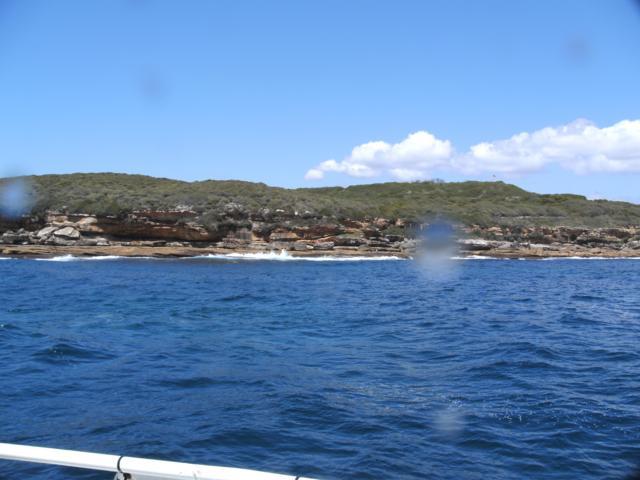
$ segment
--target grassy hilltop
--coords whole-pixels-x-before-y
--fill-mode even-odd
[[[219,210],[231,201],[240,204],[253,212],[262,208],[279,209],[336,218],[384,217],[417,220],[435,215],[442,215],[468,224],[491,225],[616,227],[628,225],[640,225],[640,205],[602,200],[588,200],[582,196],[566,194],[542,195],[529,192],[515,186],[501,182],[479,182],[473,181],[457,183],[421,182],[404,183],[398,182],[342,187],[287,189],[241,181],[208,181],[189,182],[145,176],[109,173],[89,174],[75,174],[22,177],[29,193],[33,213],[66,207],[69,212],[118,215],[134,210],[149,209],[171,209],[180,205],[189,206],[201,214]],[[0,179],[0,188],[7,185],[12,179]]]

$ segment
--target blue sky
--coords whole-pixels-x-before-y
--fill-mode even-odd
[[[568,192],[640,202],[640,93],[640,6],[630,0],[412,1],[186,1],[119,0],[73,1],[0,0],[0,174],[105,171],[138,173],[190,180],[236,178],[289,187],[369,183],[404,178],[501,179],[538,192]],[[510,138],[525,131],[525,137]]]

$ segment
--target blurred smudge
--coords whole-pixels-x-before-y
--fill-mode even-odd
[[[576,65],[580,65],[588,63],[592,55],[592,47],[588,40],[583,35],[576,35],[568,40],[566,46],[566,53],[569,61]]]
[[[465,421],[464,414],[460,408],[454,407],[450,407],[436,413],[434,420],[434,427],[436,431],[445,437],[451,438],[456,437],[462,433],[465,427]]]
[[[169,88],[165,76],[152,69],[148,69],[143,71],[139,76],[137,85],[139,93],[144,100],[150,103],[159,104],[164,102],[168,96],[169,92]]]
[[[418,236],[419,242],[415,256],[416,264],[422,273],[435,280],[445,280],[454,276],[457,270],[457,264],[454,260],[459,254],[458,240],[456,230],[453,223],[443,219],[439,219],[425,225],[425,226]]]
[[[21,178],[15,178],[13,179],[5,179],[0,185],[0,216],[11,219],[18,218],[29,212],[32,206],[31,185],[25,180]]]

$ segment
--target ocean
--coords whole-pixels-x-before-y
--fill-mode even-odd
[[[268,256],[167,260],[110,258],[94,261],[63,257],[47,261],[12,259],[0,261],[0,442],[6,442],[247,468],[325,479],[623,479],[640,465],[640,260],[453,260],[444,271],[431,272],[429,265],[409,260],[366,261],[296,260],[276,254]],[[38,465],[0,461],[0,479],[107,479],[110,474]]]

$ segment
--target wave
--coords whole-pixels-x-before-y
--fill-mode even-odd
[[[80,257],[67,254],[68,255],[57,256],[49,258],[36,258],[37,261],[60,262],[83,261],[98,261],[111,260],[134,259],[142,259],[147,260],[155,258],[153,257],[133,257],[112,255],[96,256],[86,256]]]
[[[190,257],[171,257],[172,260],[183,260],[202,259],[225,260],[282,261],[333,262],[382,261],[405,260],[412,260],[412,257],[386,256],[335,256],[331,255],[315,256],[293,256],[285,250],[277,251],[246,253],[209,254]],[[510,258],[475,255],[467,256],[452,256],[449,260],[458,261],[483,260],[505,261],[513,260],[555,261],[566,260],[640,260],[640,257],[586,257],[578,256],[556,257],[544,257],[540,258],[526,257]],[[48,258],[36,258],[35,261],[61,262],[84,261],[129,260],[150,260],[159,259],[159,257],[139,256],[135,257],[114,255],[94,256],[75,256],[69,254]],[[13,260],[13,257],[0,257],[0,260]]]
[[[371,261],[405,260],[404,258],[396,256],[331,256],[327,255],[321,256],[294,256],[290,254],[284,249],[279,252],[273,251],[266,252],[246,253],[212,254],[192,257],[190,257],[196,259],[240,260],[279,261],[298,261],[321,262],[340,262]]]
[[[114,354],[90,349],[67,343],[58,343],[50,347],[36,352],[31,356],[35,359],[42,362],[55,364],[62,363],[68,363],[85,362],[110,359],[114,357]]]
[[[454,256],[449,259],[457,261],[461,260],[510,260],[507,258],[494,257],[488,256],[474,255],[470,255],[468,256]]]
[[[451,260],[517,260],[524,261],[528,260],[537,261],[548,261],[571,260],[640,260],[640,257],[586,257],[578,256],[556,257],[514,257],[515,258],[507,257],[498,257],[475,255],[471,255],[467,256],[458,256],[450,257]]]
[[[595,256],[591,257],[577,256],[570,256],[568,257],[547,257],[540,259],[545,261],[560,260],[640,260],[640,257],[599,257]]]
[[[279,261],[300,261],[323,262],[340,262],[397,260],[405,260],[404,258],[396,256],[331,256],[327,255],[314,257],[296,256],[291,255],[285,249],[279,252],[273,251],[266,252],[244,253],[212,254],[189,257],[171,257],[172,260],[210,259],[223,260],[257,260],[262,261],[266,260]],[[36,258],[37,261],[60,262],[87,261],[120,260],[124,259],[131,260],[139,260],[160,259],[157,257],[134,257],[113,255],[80,257],[67,254],[68,255],[57,256],[49,258]]]

